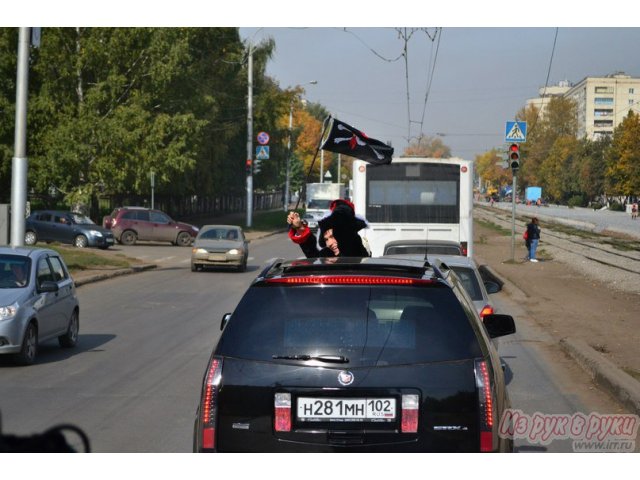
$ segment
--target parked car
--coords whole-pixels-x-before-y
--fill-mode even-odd
[[[276,260],[258,275],[233,312],[223,316],[221,327],[223,331],[207,365],[194,424],[194,452],[232,451],[281,452],[335,451],[368,452],[412,451],[469,452],[512,451],[512,441],[498,436],[498,426],[510,403],[499,358],[489,338],[516,332],[512,316],[493,314],[481,321],[455,274],[446,279],[439,269],[417,261],[389,258],[339,258]]]
[[[25,244],[30,246],[42,241],[49,243],[56,242],[71,244],[79,248],[90,247],[97,247],[105,250],[114,244],[113,234],[108,230],[95,224],[90,218],[82,214],[64,211],[45,210],[41,211],[35,211],[25,220]]]
[[[200,230],[195,240],[192,248],[191,263],[191,271],[198,271],[205,267],[214,266],[234,267],[239,271],[246,271],[248,255],[248,241],[245,237],[241,227],[229,225],[205,225]]]
[[[395,240],[387,243],[384,248],[383,255],[414,254],[419,254],[424,256],[426,253],[430,255],[455,255],[466,256],[466,253],[458,242],[442,240]]]
[[[120,207],[113,210],[111,214],[103,218],[103,226],[112,231],[114,236],[122,245],[134,245],[138,240],[151,241],[170,242],[175,245],[184,246],[190,246],[200,230],[191,224],[175,221],[162,211],[139,207]]]
[[[79,328],[79,305],[74,283],[63,259],[58,253],[50,249],[21,247],[0,247],[0,354],[14,354],[17,361],[22,364],[33,364],[35,360],[39,344],[50,339],[57,338],[61,348],[71,348],[77,344]]]

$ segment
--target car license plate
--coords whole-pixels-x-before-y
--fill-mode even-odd
[[[306,398],[300,397],[297,404],[297,416],[299,421],[310,422],[328,421],[333,422],[362,422],[366,421],[381,422],[390,422],[396,419],[396,401],[392,398]]]
[[[114,243],[114,239],[110,237],[106,239],[106,243]]]
[[[209,256],[209,260],[212,261],[224,261],[226,260],[226,256],[223,254],[210,254]]]

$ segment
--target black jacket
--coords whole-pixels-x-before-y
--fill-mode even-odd
[[[527,240],[530,241],[534,239],[540,239],[540,226],[532,222],[527,225]]]

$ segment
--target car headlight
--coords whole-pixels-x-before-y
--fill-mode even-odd
[[[201,248],[193,248],[192,251],[192,253],[197,254],[206,254],[209,252],[205,249]]]
[[[17,302],[13,304],[8,306],[4,306],[0,307],[0,320],[5,320],[13,318],[16,314],[18,309],[18,304]]]
[[[199,233],[199,228],[194,226],[193,228],[192,226],[192,230],[197,233],[198,231]]]
[[[234,248],[234,249],[229,250],[227,253],[230,255],[238,255],[243,253],[243,250]]]
[[[102,233],[96,230],[91,230],[90,229],[89,234],[98,237],[102,237],[103,235]]]

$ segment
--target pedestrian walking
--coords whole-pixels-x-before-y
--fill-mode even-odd
[[[638,214],[638,206],[637,202],[635,202],[632,204],[631,211],[631,216],[632,220],[635,220],[637,218]]]
[[[528,245],[529,253],[529,261],[536,263],[539,261],[536,258],[536,253],[539,242],[540,236],[540,229],[537,217],[533,217],[531,221],[527,226],[526,239]]]

